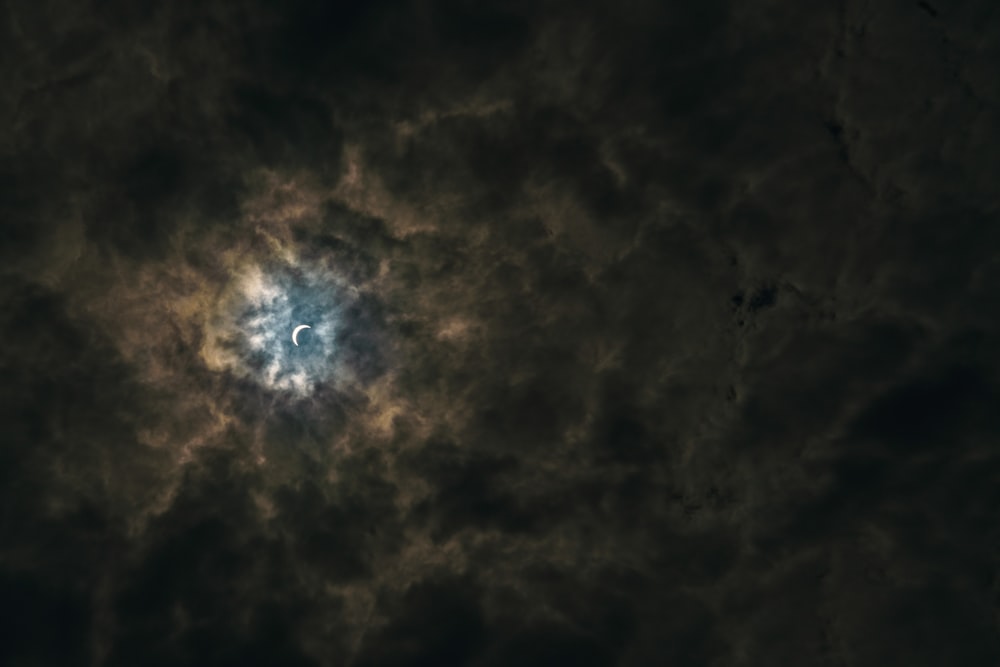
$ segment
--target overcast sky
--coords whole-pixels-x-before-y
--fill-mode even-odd
[[[983,666],[1000,664],[1000,76],[1000,9],[986,0],[571,2],[436,0],[349,2],[59,2],[12,0],[0,13],[0,664],[30,666],[534,667]]]

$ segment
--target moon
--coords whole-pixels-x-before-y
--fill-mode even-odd
[[[297,341],[297,336],[300,331],[304,329],[309,329],[312,327],[308,325],[300,325],[295,327],[292,333],[292,339],[293,343],[297,346],[299,345]]]

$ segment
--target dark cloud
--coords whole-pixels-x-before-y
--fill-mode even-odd
[[[366,649],[357,659],[358,665],[419,665],[466,664],[481,654],[486,645],[487,629],[475,582],[450,577],[427,579],[410,588],[402,597],[387,604],[388,625],[366,643]]]
[[[175,4],[15,2],[0,17],[0,116],[0,333],[0,663],[15,665],[881,665],[998,664],[996,513],[999,505],[996,207],[999,25],[987,2],[800,5],[793,3],[690,3],[276,2]],[[290,328],[305,319],[311,328],[296,347]]]

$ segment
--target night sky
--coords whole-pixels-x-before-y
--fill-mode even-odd
[[[993,667],[1000,659],[1000,10],[994,1],[622,0],[602,3],[487,0],[166,2],[10,0],[0,12],[0,666],[538,667]]]

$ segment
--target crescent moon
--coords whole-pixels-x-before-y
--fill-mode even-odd
[[[292,333],[292,339],[293,343],[297,346],[299,345],[297,341],[297,336],[300,331],[304,329],[309,329],[312,327],[308,325],[300,325],[295,327]]]

